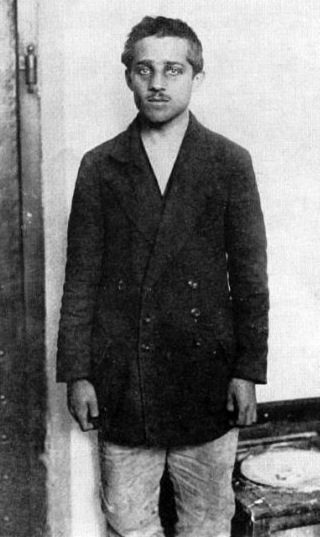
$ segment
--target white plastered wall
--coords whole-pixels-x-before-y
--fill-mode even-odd
[[[48,440],[50,520],[53,537],[104,537],[103,520],[99,512],[97,482],[98,475],[94,434],[84,435],[72,424],[65,407],[65,387],[55,385],[55,347],[64,269],[67,219],[79,161],[85,151],[124,129],[135,113],[132,97],[124,82],[124,70],[120,60],[123,43],[130,28],[146,14],[182,17],[196,30],[204,46],[206,78],[201,90],[194,97],[191,109],[205,125],[229,137],[249,149],[252,155],[258,180],[268,233],[271,301],[269,386],[258,388],[259,401],[319,396],[320,314],[320,190],[319,185],[320,155],[318,141],[320,137],[320,55],[320,5],[318,0],[212,0],[180,1],[78,0],[44,0],[40,7],[41,26],[40,32],[43,153],[43,181],[46,251],[47,355],[49,386]]]

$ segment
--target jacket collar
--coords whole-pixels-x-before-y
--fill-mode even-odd
[[[120,162],[134,162],[141,165],[140,159],[136,157],[139,156],[141,151],[140,128],[140,117],[139,113],[126,130],[116,137],[112,142],[112,144],[108,152],[111,157]],[[198,122],[194,115],[190,112],[189,115],[189,122],[181,148],[185,143],[196,141],[204,130],[203,126]]]

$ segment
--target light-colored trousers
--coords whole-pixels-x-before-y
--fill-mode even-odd
[[[183,537],[230,537],[231,520],[234,513],[234,496],[232,486],[232,473],[235,460],[238,436],[238,430],[234,429],[223,436],[213,441],[199,446],[165,449],[123,447],[99,439],[100,464],[101,468],[101,492],[102,508],[106,517],[109,537],[164,537],[159,514],[159,504],[160,482],[166,463],[173,486],[178,521],[175,527],[175,535]]]

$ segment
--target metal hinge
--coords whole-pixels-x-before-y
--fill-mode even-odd
[[[37,57],[35,54],[35,48],[33,44],[29,44],[27,48],[27,55],[19,55],[19,70],[25,70],[25,81],[28,89],[26,90],[30,93],[34,93],[34,87],[37,83]]]

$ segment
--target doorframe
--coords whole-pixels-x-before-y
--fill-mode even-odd
[[[25,58],[29,44],[33,45],[37,57],[39,43],[39,0],[22,1],[14,0],[16,23],[16,38],[18,129],[19,129],[18,144],[20,176],[20,199],[23,270],[23,288],[25,327],[26,377],[28,428],[29,468],[29,515],[30,535],[42,537],[48,533],[47,522],[47,471],[45,459],[47,396],[45,333],[45,275],[44,252],[44,235],[42,197],[41,151],[41,124],[40,93],[38,83],[33,86],[31,93],[26,84]]]
[[[25,311],[25,325],[27,364],[28,398],[29,461],[30,469],[30,534],[36,536],[45,535],[47,526],[47,493],[46,489],[47,471],[44,462],[46,431],[47,391],[46,373],[45,332],[44,236],[42,202],[41,151],[40,94],[36,83],[31,94],[26,84],[26,73],[23,60],[27,52],[27,47],[32,43],[36,56],[38,51],[39,19],[39,9],[38,0],[30,0],[23,2],[16,0],[17,46],[17,74],[19,125],[20,182],[21,194],[21,228],[23,248],[23,284]]]

